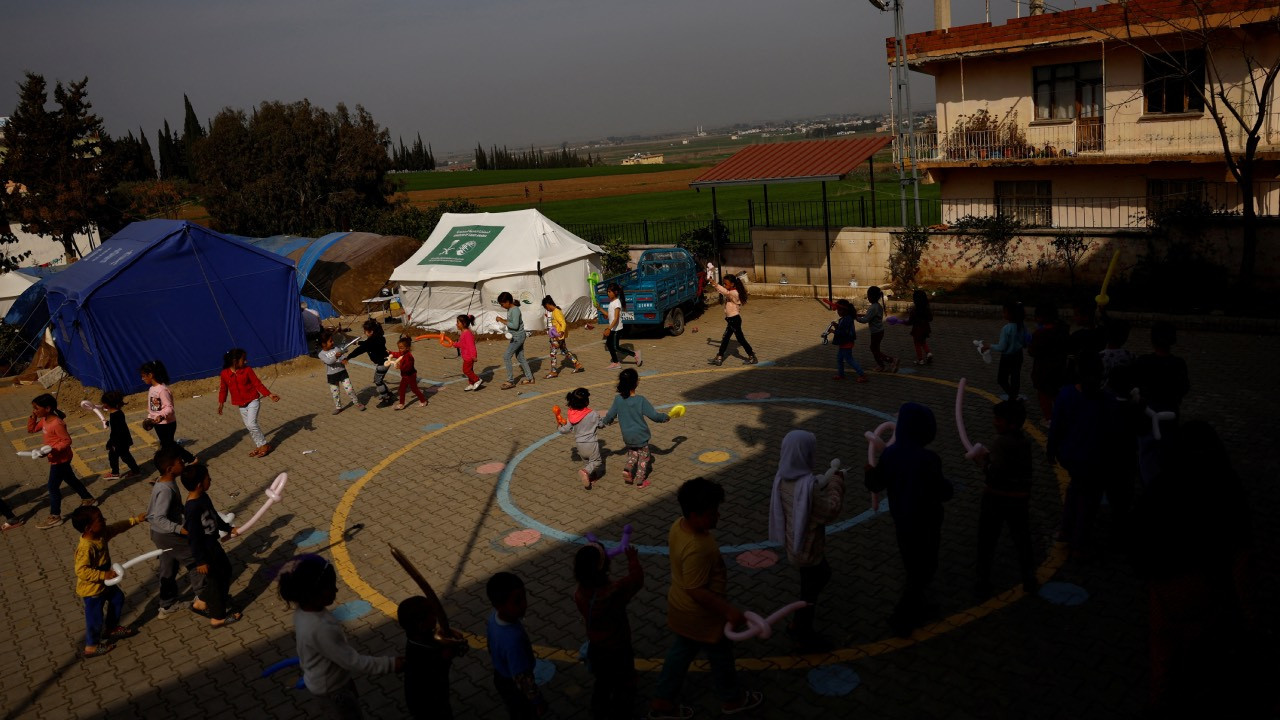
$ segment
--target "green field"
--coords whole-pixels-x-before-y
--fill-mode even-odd
[[[592,167],[547,169],[434,172],[419,172],[394,174],[389,177],[402,183],[401,191],[436,190],[513,183],[549,181],[604,176],[646,174],[688,169],[697,165],[683,164],[660,164],[656,165],[609,165]]]

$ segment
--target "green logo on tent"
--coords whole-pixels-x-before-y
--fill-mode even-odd
[[[466,266],[481,255],[503,229],[503,226],[476,226],[459,226],[451,229],[442,240],[418,265]]]

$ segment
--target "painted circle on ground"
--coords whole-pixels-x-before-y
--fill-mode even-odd
[[[700,453],[697,457],[697,461],[708,464],[718,464],[726,462],[732,458],[732,454],[722,450],[711,450]]]
[[[540,686],[545,685],[553,679],[556,673],[556,667],[554,663],[544,659],[536,660],[533,672],[535,683]]]
[[[509,547],[527,547],[537,542],[541,539],[541,534],[537,530],[525,529],[511,532],[503,538],[503,544]]]
[[[315,529],[310,529],[299,532],[294,538],[292,542],[298,547],[302,548],[317,545],[324,542],[328,539],[328,535],[323,531]]]
[[[365,475],[367,471],[362,468],[345,471],[339,474],[339,479],[344,482],[351,482],[357,480]]]
[[[910,638],[878,639],[820,654],[804,655],[782,655],[738,658],[737,665],[744,670],[770,671],[818,668],[876,657],[909,647],[967,625],[1009,606],[1025,595],[1019,592],[1001,594],[975,606],[955,611],[951,615],[920,629]],[[329,536],[332,541],[333,563],[346,585],[390,619],[396,617],[397,603],[363,579],[344,542],[353,507],[363,489],[384,470],[427,441],[494,415],[511,410],[531,401],[520,399],[465,418],[414,439],[391,453],[345,491],[331,518]],[[1052,547],[1037,571],[1037,578],[1045,583],[1066,563],[1067,553],[1062,545]],[[579,662],[579,650],[536,645],[534,651],[539,657],[567,663]],[[767,368],[776,372],[813,374],[830,373],[830,368],[809,366]],[[917,375],[905,379],[955,389],[959,386],[955,381]],[[644,671],[661,670],[663,658],[636,658],[636,669]],[[663,373],[660,377],[671,378],[700,374],[724,372],[719,367]],[[874,514],[869,510],[836,526],[828,526],[828,534],[861,521]],[[1028,434],[1043,450],[1047,440],[1040,428],[1027,427]],[[1064,492],[1070,478],[1060,467],[1054,470],[1059,491]],[[995,404],[1000,400],[987,391],[971,387],[967,391]],[[538,441],[519,455],[521,459],[556,437],[558,433]],[[484,648],[484,637],[462,631],[473,647]],[[588,385],[588,389],[613,388],[612,380]],[[549,528],[551,536],[559,540],[572,537]],[[733,553],[764,548],[767,544],[760,547],[739,547]]]
[[[739,554],[736,558],[737,563],[744,568],[755,569],[765,569],[773,566],[778,562],[778,557],[777,553],[771,550],[763,549],[765,550],[752,550]]]
[[[861,680],[859,675],[851,669],[842,665],[829,665],[812,669],[808,674],[808,681],[811,689],[817,694],[830,697],[838,697],[848,695],[860,685]]]
[[[364,600],[359,600],[341,604],[333,608],[331,612],[334,617],[341,622],[357,619],[369,613],[372,609],[372,604]]]
[[[543,535],[558,541],[580,545],[588,542],[585,536],[555,528],[532,517],[521,510],[512,498],[511,483],[515,472],[521,463],[540,448],[562,436],[558,431],[544,437],[527,446],[515,455],[502,471],[495,492],[500,507],[517,523],[527,528],[538,530]],[[791,397],[773,397],[760,400],[747,400],[743,398],[733,398],[718,400],[683,402],[685,406],[787,403],[816,404],[843,408],[870,415],[880,421],[894,420],[894,416],[871,408],[839,400],[823,398]],[[858,515],[827,526],[827,535],[844,531],[877,515],[868,510]],[[766,541],[720,546],[723,555],[777,547],[777,544]],[[669,555],[669,549],[665,546],[632,544],[642,554]],[[672,407],[671,403],[654,408],[660,410]]]
[[[502,472],[505,467],[505,464],[500,462],[492,462],[488,463],[482,464],[475,468],[475,472],[479,474],[496,474]]]

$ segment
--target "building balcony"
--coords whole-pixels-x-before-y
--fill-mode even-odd
[[[1154,157],[1222,156],[1223,148],[1221,138],[1211,118],[1206,115],[1147,116],[1137,121],[1104,123],[1101,118],[1036,121],[1021,127],[929,133],[914,135],[915,161],[932,165],[1027,161],[1125,162]],[[1280,151],[1280,110],[1270,114],[1263,127],[1260,151]],[[1241,132],[1230,132],[1232,151],[1243,152],[1244,140]],[[901,158],[901,142],[894,142],[895,162]]]

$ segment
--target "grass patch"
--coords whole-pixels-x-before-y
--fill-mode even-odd
[[[399,173],[389,176],[403,184],[400,191],[434,190],[514,183],[548,181],[618,175],[635,175],[688,169],[698,165],[674,164],[654,165],[611,165],[591,167],[542,169]]]

